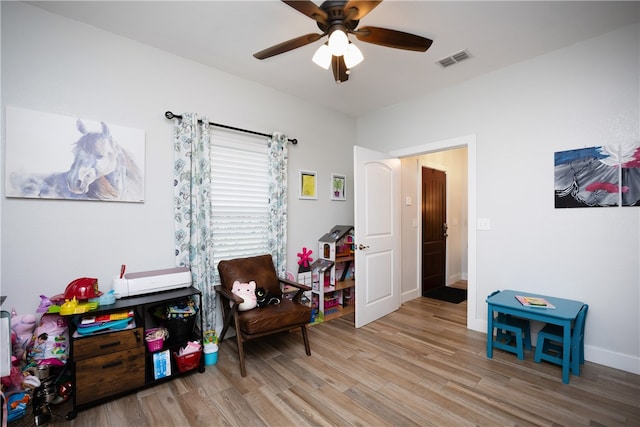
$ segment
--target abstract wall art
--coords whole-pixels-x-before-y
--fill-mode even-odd
[[[640,142],[623,145],[608,145],[564,151],[554,153],[555,185],[555,208],[597,207],[640,206]]]
[[[24,198],[144,202],[145,134],[142,130],[69,116],[54,114],[7,106],[6,111],[6,196]]]

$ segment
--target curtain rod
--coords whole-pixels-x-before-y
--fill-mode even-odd
[[[268,137],[272,137],[272,135],[264,133],[243,129],[226,125],[209,122],[209,125],[246,133],[262,136]],[[165,112],[165,117],[168,119],[172,119],[176,118],[181,120],[183,116],[174,114],[170,111]],[[298,140],[294,138],[288,138],[288,141],[292,143],[292,144],[297,146]],[[198,122],[200,123],[202,122],[199,118]]]

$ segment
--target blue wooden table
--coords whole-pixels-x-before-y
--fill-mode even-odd
[[[487,352],[487,358],[493,358],[493,326],[494,312],[509,314],[523,318],[558,325],[563,328],[563,348],[568,350],[563,351],[562,376],[563,383],[569,383],[570,365],[570,353],[571,329],[572,323],[576,318],[583,304],[582,302],[543,295],[510,290],[505,290],[490,295],[486,301],[488,305]],[[552,304],[555,308],[532,307],[524,306],[517,300],[515,296],[542,297]]]

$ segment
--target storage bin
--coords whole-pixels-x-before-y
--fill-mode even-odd
[[[164,340],[163,336],[157,338],[149,339],[155,332],[159,330],[159,328],[153,328],[146,331],[145,342],[146,340],[148,350],[151,352],[155,352],[160,350],[163,348]]]
[[[194,328],[197,315],[193,315],[185,318],[165,319],[163,321],[164,326],[168,331],[171,342],[176,343],[181,343],[187,341],[192,338]]]
[[[184,372],[192,370],[198,367],[199,365],[202,351],[200,349],[199,351],[183,355],[179,355],[174,352],[174,356],[179,372]]]
[[[161,350],[163,347],[164,339],[162,338],[157,338],[159,339],[151,340],[147,340],[147,346],[149,351],[151,352],[155,352]]]
[[[170,304],[156,306],[150,309],[152,316],[158,319],[158,324],[167,329],[168,333],[168,337],[167,346],[171,347],[177,345],[181,345],[185,342],[194,338],[194,329],[198,315],[199,308],[191,298],[184,299],[175,301]]]

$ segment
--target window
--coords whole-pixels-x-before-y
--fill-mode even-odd
[[[225,132],[211,132],[211,148],[212,182],[211,195],[213,215],[213,251],[217,277],[217,264],[221,260],[269,253],[268,242],[269,203],[268,196],[268,148],[265,140],[250,137],[246,138]]]

